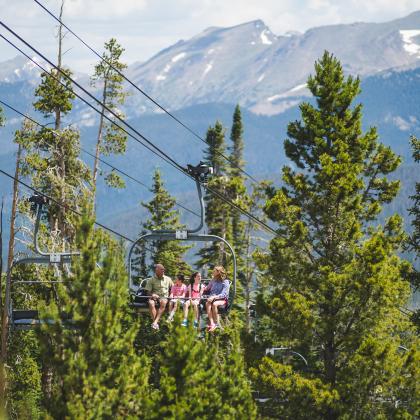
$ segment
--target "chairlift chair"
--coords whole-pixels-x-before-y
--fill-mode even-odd
[[[131,246],[128,256],[129,292],[132,297],[132,306],[140,312],[148,312],[148,295],[144,288],[145,284],[143,280],[139,286],[135,284],[132,266],[133,254],[135,249],[140,248],[140,244],[150,241],[170,241],[174,240],[188,242],[220,242],[224,243],[231,253],[232,259],[233,272],[230,290],[230,294],[227,307],[219,308],[219,314],[228,314],[229,311],[233,304],[236,293],[236,283],[237,273],[236,256],[233,248],[230,243],[220,236],[200,233],[204,225],[205,215],[205,205],[202,192],[202,184],[207,183],[208,177],[213,172],[212,168],[201,162],[196,166],[188,165],[187,172],[195,179],[200,205],[201,212],[200,223],[196,228],[184,230],[155,230],[139,237]]]
[[[58,268],[61,264],[69,264],[74,256],[80,255],[80,252],[64,252],[54,253],[46,252],[40,249],[38,241],[38,235],[43,207],[47,203],[47,199],[41,195],[35,195],[29,198],[32,209],[36,214],[36,219],[33,238],[34,244],[34,249],[37,255],[17,259],[12,265],[11,270],[20,265],[32,264],[51,265]],[[36,281],[21,280],[21,281],[11,281],[11,288],[6,290],[5,302],[8,309],[8,316],[10,321],[11,329],[27,330],[35,327],[41,323],[37,309],[14,309],[12,289],[14,285],[49,284],[60,283],[60,280],[54,281]]]

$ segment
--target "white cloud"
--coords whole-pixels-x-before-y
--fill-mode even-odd
[[[142,12],[147,6],[147,0],[71,0],[67,0],[65,4],[65,12],[68,17],[75,18],[93,17],[101,19],[107,19],[122,18],[134,13]]]

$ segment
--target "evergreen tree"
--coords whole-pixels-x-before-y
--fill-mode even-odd
[[[413,201],[413,206],[408,210],[413,219],[411,223],[413,227],[413,232],[408,239],[408,246],[409,250],[413,251],[415,255],[415,260],[420,260],[420,182],[416,182],[416,191],[414,195],[410,197]],[[411,139],[411,143],[413,152],[413,157],[416,163],[420,163],[420,140],[413,136]],[[417,292],[420,286],[420,272],[414,268],[410,276],[411,278],[412,290],[413,294]],[[420,332],[420,309],[417,309],[413,314],[412,319]]]
[[[61,124],[62,115],[67,114],[72,108],[71,100],[75,96],[58,82],[61,78],[56,70],[41,74],[41,85],[36,89],[35,95],[39,98],[34,104],[35,108],[41,112],[47,118],[55,117],[55,129],[47,128],[42,128],[26,141],[24,147],[26,151],[25,164],[25,175],[30,175],[32,179],[32,186],[55,199],[59,204],[50,203],[48,210],[48,220],[50,229],[57,233],[59,251],[64,247],[64,243],[72,238],[74,231],[72,227],[74,217],[71,212],[66,211],[64,207],[82,208],[87,196],[87,185],[90,180],[90,175],[87,166],[79,159],[80,147],[79,132],[70,127],[62,129]],[[70,81],[66,79],[62,82],[70,89]],[[68,70],[64,70],[67,75],[72,73]]]
[[[101,62],[95,66],[95,72],[92,78],[92,84],[95,88],[99,83],[102,89],[102,106],[100,115],[93,172],[93,186],[95,195],[99,165],[99,158],[101,154],[109,155],[112,154],[122,154],[126,151],[127,134],[114,124],[105,119],[106,116],[115,122],[116,118],[106,108],[110,109],[121,118],[125,118],[119,107],[123,105],[127,95],[124,91],[123,83],[124,79],[120,73],[128,66],[120,61],[121,56],[124,50],[117,42],[115,38],[111,38],[109,42],[105,43],[105,51],[103,54]],[[125,185],[123,180],[116,172],[110,172],[104,177],[108,185],[115,188],[123,188]]]
[[[237,177],[243,177],[241,170],[244,166],[245,163],[243,157],[244,147],[243,132],[243,128],[241,112],[239,105],[237,105],[234,112],[233,117],[233,122],[231,131],[230,138],[232,142],[230,159],[232,166],[230,171],[232,176]]]
[[[230,177],[229,181],[230,200],[244,210],[249,210],[251,203],[248,195],[242,170],[244,166],[243,153],[244,146],[243,133],[243,129],[241,113],[239,105],[237,105],[234,112],[233,121],[230,137],[232,142],[230,159],[231,165],[228,172]],[[232,244],[236,253],[237,261],[237,269],[241,283],[244,283],[246,266],[246,260],[245,256],[246,242],[245,232],[246,228],[246,222],[241,219],[241,213],[237,210],[231,209]],[[243,295],[242,290],[238,290],[239,295]],[[246,287],[245,283],[240,286]]]
[[[0,127],[4,126],[5,120],[5,119],[2,107],[0,105]]]
[[[12,293],[12,283],[17,280],[33,278],[29,270],[18,267],[12,276],[12,265],[15,257],[16,235],[19,230],[16,225],[19,206],[22,210],[23,200],[19,200],[19,186],[18,182],[21,177],[23,147],[28,138],[32,138],[34,131],[34,124],[24,119],[21,129],[16,131],[14,141],[18,146],[15,169],[15,179],[13,183],[12,205],[10,219],[5,292],[5,303],[3,308],[2,329],[2,339],[1,358],[7,367],[5,374],[6,381],[2,381],[2,396],[6,395],[8,415],[12,418],[39,418],[40,414],[41,390],[41,375],[38,343],[33,333],[27,333],[16,332],[10,336],[9,315],[9,306]],[[35,302],[39,296],[36,286],[22,291],[18,284],[14,286],[13,293],[14,304],[20,308],[24,308]]]
[[[156,418],[167,418],[186,419],[201,418],[205,419],[216,418],[223,418],[223,411],[222,396],[218,389],[218,381],[221,376],[222,372],[216,361],[216,355],[214,347],[208,342],[197,339],[196,331],[192,327],[186,328],[179,327],[179,319],[177,319],[170,331],[163,346],[163,350],[159,359],[159,365],[160,379],[158,388],[160,392],[156,414]]]
[[[207,337],[203,340],[198,339],[196,332],[192,327],[186,328],[180,328],[175,322],[171,327],[159,357],[159,384],[160,396],[157,402],[159,408],[156,413],[156,418],[174,418],[233,419],[256,419],[256,412],[250,389],[250,384],[246,377],[242,354],[241,353],[238,329],[232,324],[224,330],[221,337]]]
[[[360,90],[360,81],[351,77],[344,78],[342,67],[335,57],[326,52],[315,65],[315,75],[308,78],[307,86],[316,99],[316,105],[301,103],[302,120],[289,123],[285,152],[298,169],[287,166],[283,168],[284,187],[272,190],[265,209],[269,218],[278,224],[278,236],[271,241],[267,276],[271,285],[261,298],[260,313],[263,317],[260,338],[271,346],[280,344],[297,350],[308,359],[310,371],[305,371],[296,366],[292,369],[284,363],[277,369],[276,384],[272,384],[272,374],[257,374],[259,386],[286,390],[277,404],[277,414],[298,412],[305,405],[314,417],[331,419],[340,418],[409,417],[414,415],[415,398],[408,393],[402,402],[398,396],[401,389],[412,389],[410,378],[414,370],[416,341],[408,323],[398,309],[407,302],[409,287],[403,276],[408,266],[396,254],[404,237],[399,216],[391,216],[384,226],[373,226],[383,204],[391,202],[398,192],[399,181],[390,182],[386,176],[398,167],[400,160],[391,150],[378,142],[376,128],[369,128],[365,134],[361,131],[362,106],[351,104]],[[306,400],[308,387],[317,392]],[[315,394],[324,390],[326,394],[320,400]],[[410,350],[405,352],[398,348],[402,344]]]
[[[256,407],[252,397],[250,380],[248,377],[244,361],[243,351],[241,347],[240,336],[241,325],[235,315],[231,312],[230,318],[225,328],[221,333],[218,355],[221,372],[218,383],[218,389],[222,398],[224,418],[241,419],[256,419]]]
[[[221,195],[228,198],[234,194],[230,187],[227,172],[226,162],[222,155],[225,155],[225,131],[221,123],[217,121],[214,127],[209,127],[206,137],[207,148],[204,157],[205,161],[209,166],[213,167],[214,175],[209,179],[208,186],[214,192],[206,191],[204,199],[206,207],[206,222],[209,234],[216,235],[230,241],[232,233],[231,212],[231,206],[219,197]],[[226,266],[227,258],[227,252],[223,243],[219,242],[200,250],[198,254],[201,258],[196,264],[201,267],[205,265],[216,265],[220,264]]]
[[[90,419],[118,417],[149,418],[149,399],[148,386],[149,364],[146,356],[137,356],[134,349],[135,336],[139,326],[129,315],[127,281],[122,249],[101,231],[93,231],[93,222],[85,217],[78,227],[76,244],[81,253],[80,257],[73,262],[73,274],[58,288],[59,304],[52,302],[42,313],[42,319],[49,321],[42,325],[40,336],[43,347],[43,357],[50,359],[58,375],[53,390],[54,403],[50,407],[50,414],[55,418],[86,418]]]
[[[156,168],[153,178],[153,184],[152,188],[153,198],[148,202],[142,202],[142,206],[148,210],[150,217],[147,221],[142,224],[142,232],[156,230],[163,230],[165,229],[174,230],[186,228],[180,223],[179,216],[179,212],[174,210],[175,200],[167,191],[164,186],[160,171]],[[147,248],[152,250],[152,262],[148,271],[152,271],[155,264],[160,263],[164,265],[168,275],[173,276],[179,273],[189,272],[190,268],[184,260],[184,255],[189,246],[181,245],[179,241],[152,241],[145,244]],[[145,257],[144,253],[139,256],[141,258],[135,262],[138,271],[145,265]],[[140,271],[139,274],[145,274]]]

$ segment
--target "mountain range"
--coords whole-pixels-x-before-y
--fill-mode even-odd
[[[207,128],[219,118],[229,131],[234,107],[238,102],[243,110],[246,170],[259,178],[270,178],[279,182],[280,167],[287,162],[282,147],[288,122],[299,118],[299,103],[312,100],[306,86],[307,77],[314,71],[314,62],[327,50],[335,54],[342,64],[346,74],[357,75],[362,79],[362,93],[356,100],[364,104],[364,127],[377,126],[381,141],[392,146],[403,157],[405,167],[399,172],[403,182],[403,191],[399,201],[392,209],[405,214],[409,195],[414,191],[414,183],[418,176],[412,163],[408,139],[411,134],[419,135],[420,119],[420,10],[406,17],[383,23],[359,23],[325,26],[311,29],[303,33],[274,34],[260,19],[229,28],[209,28],[189,40],[182,40],[158,53],[146,62],[130,64],[126,74],[137,85],[203,137]],[[130,93],[123,111],[132,125],[183,165],[200,161],[205,145],[170,118],[133,88],[127,84]],[[39,82],[40,68],[21,56],[0,63],[0,99],[41,120],[32,108],[34,88]],[[113,163],[149,185],[153,167],[160,166],[170,192],[189,201],[192,207],[196,206],[192,183],[135,142],[130,140],[127,155],[108,159]],[[151,195],[147,190],[127,180],[127,188],[122,191],[111,191],[101,184],[99,192],[99,217],[126,233],[133,232],[133,225],[138,226],[140,215],[138,203]],[[98,116],[78,99],[67,122],[79,126],[84,147],[92,149]],[[11,171],[14,163],[13,133],[20,125],[22,119],[6,108],[7,125],[0,130],[0,167]],[[74,76],[93,93],[97,93],[89,84],[89,75],[79,73]],[[0,196],[11,192],[10,182],[0,176]]]

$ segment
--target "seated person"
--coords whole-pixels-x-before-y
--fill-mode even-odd
[[[187,288],[184,282],[185,279],[183,274],[178,274],[175,281],[175,284],[172,286],[169,298],[170,298],[169,307],[169,311],[168,322],[171,322],[177,309],[179,302],[182,306],[184,300],[182,299],[186,296]]]
[[[184,302],[184,319],[182,323],[183,327],[188,325],[188,312],[190,305],[193,307],[195,318],[194,323],[194,327],[198,327],[199,313],[199,304],[204,291],[205,287],[201,282],[201,274],[198,272],[191,274],[190,283],[187,290],[187,296],[190,298]]]
[[[219,327],[219,320],[218,307],[227,307],[228,301],[230,282],[226,278],[226,272],[223,266],[216,266],[213,271],[212,278],[204,293],[209,295],[206,302],[206,310],[208,317],[209,323],[207,327],[208,331],[213,331]]]
[[[167,298],[168,292],[173,283],[170,277],[164,275],[165,267],[161,264],[156,264],[155,269],[155,275],[147,280],[145,288],[150,296],[149,301],[149,308],[152,319],[152,328],[158,330],[159,328],[159,321],[162,315],[165,310],[167,302]],[[159,301],[159,308],[157,311],[156,304]]]

